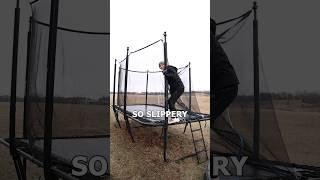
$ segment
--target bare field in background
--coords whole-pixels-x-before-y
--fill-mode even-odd
[[[136,142],[132,143],[130,138],[125,128],[124,120],[121,121],[122,129],[116,128],[116,124],[112,111],[110,111],[111,121],[110,125],[111,129],[111,165],[112,175],[114,179],[139,179],[143,178],[158,179],[199,179],[202,177],[206,164],[198,165],[195,158],[190,158],[178,163],[172,161],[167,163],[163,162],[162,151],[162,139],[160,139],[161,127],[156,128],[146,127],[139,127],[133,128],[133,132]],[[298,163],[320,166],[320,137],[319,133],[320,121],[320,108],[296,101],[294,102],[275,101],[276,113],[283,138],[291,161]],[[169,130],[168,157],[172,160],[193,152],[193,147],[189,127],[187,133],[183,135],[183,125],[170,126]],[[1,179],[16,179],[15,170],[8,148],[0,144],[0,173]],[[9,103],[0,102],[0,137],[8,137],[9,129]],[[42,169],[30,164],[28,167],[28,175],[30,179],[37,179],[42,173]],[[21,134],[23,107],[23,103],[17,103],[17,127],[19,133]],[[198,101],[204,112],[209,112],[209,106],[201,106],[201,104],[209,104],[209,96],[199,96]],[[209,121],[204,129],[207,145],[209,142]],[[131,123],[134,127],[140,124]]]
[[[0,143],[0,175],[0,179],[9,180],[13,180],[18,179],[16,175],[16,170],[15,172],[14,164],[10,155],[9,148]],[[0,103],[0,138],[5,138],[9,136],[9,103],[1,102]],[[34,180],[38,179],[38,178],[42,173],[43,169],[39,168],[35,165],[32,163],[28,163],[27,171],[27,175],[29,179]],[[23,107],[23,103],[17,103],[16,120],[17,118],[17,134],[22,134],[22,129]]]

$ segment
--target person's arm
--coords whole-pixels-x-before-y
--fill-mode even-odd
[[[174,68],[170,67],[167,67],[163,72],[163,74],[167,77],[176,77],[177,75],[177,73]]]

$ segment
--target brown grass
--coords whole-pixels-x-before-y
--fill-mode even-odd
[[[12,159],[9,152],[9,148],[6,147],[1,144],[0,145],[0,179],[11,180],[17,179],[16,173]],[[0,138],[4,138],[9,136],[9,103],[4,103],[0,102]],[[39,176],[42,175],[42,169],[37,167],[32,163],[28,163],[27,170],[27,175],[28,179],[38,179]],[[22,131],[23,103],[17,103],[17,110],[16,114],[17,122],[17,134],[21,135]]]
[[[163,157],[163,141],[161,137],[161,127],[137,127],[140,125],[131,121],[131,125],[138,128],[133,128],[133,134],[135,139],[135,143],[132,142],[125,128],[125,124],[122,115],[121,118],[121,129],[116,127],[115,117],[111,116],[111,167],[112,179],[201,179],[207,165],[206,162],[199,165],[195,157],[185,159],[185,160],[176,162],[175,160],[194,152],[194,150],[189,126],[183,135],[184,125],[169,126],[168,151],[168,156],[169,162],[164,162]],[[205,96],[200,96],[198,99],[202,111],[208,113],[210,108],[209,105],[209,98]],[[206,126],[204,122],[201,123],[204,131],[204,135],[207,147],[209,149],[209,121]],[[193,123],[192,127],[197,128],[199,127],[198,123]],[[197,134],[196,139],[200,138],[200,134]]]
[[[140,128],[134,128],[133,132],[136,142],[132,143],[128,134],[125,128],[125,123],[121,121],[122,128],[117,128],[112,112],[110,125],[111,129],[111,169],[113,179],[201,179],[206,163],[198,165],[195,158],[190,158],[178,163],[174,162],[173,160],[193,152],[193,147],[189,127],[186,134],[183,134],[184,125],[174,126],[170,126],[169,131],[168,157],[171,161],[167,162],[163,162],[162,151],[163,146],[160,138],[161,128],[148,128],[144,127]],[[277,116],[282,135],[291,161],[298,163],[320,166],[320,137],[319,133],[320,121],[320,113],[314,106],[312,110],[305,105],[301,109],[301,103],[293,103],[286,105],[282,102],[275,102]],[[0,144],[0,179],[17,179],[12,161],[8,149]],[[0,103],[0,137],[8,137],[9,117],[9,103]],[[42,169],[35,166],[30,162],[27,170],[29,179],[37,179],[42,173]],[[22,116],[23,110],[22,103],[17,103],[17,129],[21,135]],[[199,104],[208,104],[210,99],[206,96],[198,97]],[[209,122],[206,128],[204,128],[207,146],[209,143]],[[209,105],[201,105],[203,112],[209,112]],[[132,123],[132,126],[138,126],[138,124]]]

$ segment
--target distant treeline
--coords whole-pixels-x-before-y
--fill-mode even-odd
[[[107,104],[109,100],[109,98],[108,96],[104,96],[97,99],[86,98],[84,97],[54,97],[54,101],[55,103],[74,104]],[[44,103],[45,101],[45,97],[40,97],[30,96],[29,99],[30,102],[40,103]],[[0,96],[0,102],[9,102],[10,100],[10,96]],[[20,97],[17,97],[17,102],[24,102],[24,98]]]
[[[9,102],[10,100],[10,96],[6,96],[8,95],[4,96],[0,96],[0,102]],[[24,100],[25,99],[21,97],[17,97],[17,102],[23,102]]]
[[[293,100],[300,100],[305,103],[314,104],[320,104],[320,93],[318,92],[306,92],[288,93],[283,92],[281,93],[271,93],[273,99],[282,100],[292,101]]]
[[[201,94],[211,95],[210,94],[210,92],[208,91],[192,91],[192,93]],[[147,93],[145,92],[127,92],[127,94],[133,94],[140,95],[144,95]],[[164,94],[164,92],[148,92],[148,95],[157,95]],[[120,94],[124,94],[124,92],[120,92]],[[185,91],[185,93],[188,93],[188,91]],[[110,92],[110,94],[113,94],[113,92]],[[117,92],[116,93],[117,95]]]
[[[320,93],[314,92],[302,92],[292,93],[282,92],[280,93],[260,93],[260,100],[263,102],[261,103],[266,102],[272,100],[280,100],[293,101],[298,100],[304,103],[315,104],[320,104]],[[253,95],[238,95],[237,100],[239,100],[243,102],[246,101],[249,103],[252,103],[254,98]]]
[[[295,100],[300,100],[305,103],[316,104],[320,103],[320,92],[305,92],[289,93],[285,92],[275,93],[266,93],[262,92],[261,94],[260,92],[260,97],[261,101],[276,100],[286,100],[290,101]],[[109,96],[104,96],[97,99],[93,99],[84,97],[56,97],[54,98],[54,102],[59,103],[82,104],[82,103],[91,104],[106,104],[109,100]],[[252,95],[238,95],[238,100],[247,101],[252,101],[253,97]],[[45,102],[45,98],[43,97],[29,97],[30,102],[31,101],[38,102]],[[0,102],[9,102],[10,100],[10,96],[4,95],[6,96],[0,96]],[[210,95],[210,91],[192,91],[192,93]],[[161,95],[164,93],[162,92],[148,92],[148,95]],[[132,94],[141,95],[146,93],[144,92],[128,92],[128,94]],[[21,97],[17,97],[17,102],[23,102],[25,98]]]

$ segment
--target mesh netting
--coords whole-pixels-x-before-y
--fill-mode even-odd
[[[225,112],[224,115],[219,118],[214,125],[215,133],[212,140],[213,148],[214,151],[234,154],[242,153],[244,155],[252,156],[254,129],[253,125],[254,119],[254,83],[253,60],[253,28],[251,11],[249,11],[240,18],[236,20],[217,25],[217,37],[229,58],[230,61],[234,68],[240,82],[238,96],[235,100]],[[289,162],[289,158],[282,137],[275,112],[270,91],[269,91],[262,67],[262,62],[260,62],[260,74],[262,78],[260,78],[260,149],[260,154],[263,159]]]
[[[153,105],[160,106],[164,107],[165,101],[164,91],[165,89],[164,82],[165,82],[163,73],[159,68],[159,62],[164,59],[163,54],[163,44],[161,39],[151,45],[137,51],[132,51],[128,57],[128,61],[124,60],[120,62],[120,65],[118,69],[118,97],[117,103],[120,107],[125,105],[125,88],[126,62],[129,62],[128,66],[127,77],[128,75],[127,85],[126,104],[127,106],[134,105]],[[185,87],[185,91],[184,92],[179,99],[176,104],[176,108],[179,110],[190,110],[190,106],[192,112],[200,112],[196,97],[196,92],[192,91],[190,79],[191,77],[191,69],[190,65],[177,65],[173,63],[175,61],[172,61],[172,65],[178,67],[178,73]]]
[[[107,136],[109,127],[108,117],[110,113],[106,109],[109,100],[106,94],[109,89],[108,76],[109,62],[109,48],[108,17],[107,15],[108,3],[103,0],[88,1],[84,0],[76,1],[60,1],[59,22],[57,36],[54,93],[53,124],[52,134],[53,138],[59,138]],[[26,114],[27,132],[29,140],[33,140],[44,137],[45,106],[47,67],[49,32],[49,24],[50,1],[38,1],[32,4],[32,12],[33,16],[30,23],[31,29],[30,57],[28,70],[29,74],[27,78],[28,84],[26,98]],[[84,11],[95,13],[88,15]],[[77,3],[77,9],[73,6]]]

